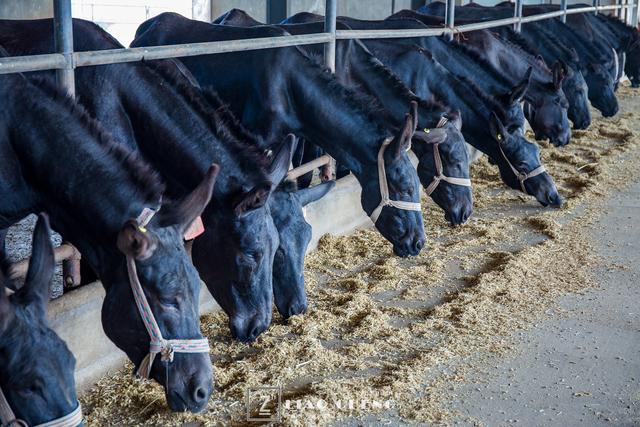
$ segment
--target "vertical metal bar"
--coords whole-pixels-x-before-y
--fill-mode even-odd
[[[287,18],[287,0],[267,0],[267,12],[266,16],[268,24],[277,24]]]
[[[622,14],[623,10],[624,9],[620,8],[615,11],[616,16],[618,19],[622,19]],[[616,0],[615,4],[618,6],[622,6],[624,2],[622,1],[624,0]]]
[[[425,0],[412,0],[411,3],[411,9],[416,10],[421,7],[427,4],[429,2]]]
[[[325,19],[324,32],[333,34],[333,39],[325,44],[324,49],[324,57],[325,65],[333,72],[335,72],[336,41],[335,37],[336,29],[337,0],[325,0]]]
[[[523,10],[523,0],[516,0],[515,2],[514,13],[514,17],[519,19],[518,20],[514,25],[514,29],[516,32],[520,32],[522,24],[521,21]]]
[[[599,14],[598,13],[597,7],[599,6],[599,0],[593,0],[593,6],[597,8],[596,9],[594,12],[595,15]]]
[[[561,0],[561,8],[564,13],[561,18],[562,22],[565,23],[566,23],[567,16],[566,14],[568,6],[567,1],[568,0]]]
[[[631,16],[631,24],[634,28],[638,26],[638,16],[639,6],[640,0],[633,0],[633,6]]]
[[[446,0],[446,13],[445,24],[447,28],[453,29],[455,25],[455,0]],[[449,41],[453,39],[453,32],[448,34]]]
[[[54,43],[56,52],[63,54],[67,62],[65,68],[56,70],[56,79],[58,86],[64,90],[70,97],[75,97],[75,88],[73,58],[73,35],[71,5],[71,0],[54,0]]]

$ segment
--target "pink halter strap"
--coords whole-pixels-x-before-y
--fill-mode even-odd
[[[161,360],[168,363],[173,361],[174,357],[174,353],[207,353],[211,350],[207,339],[199,339],[179,340],[175,339],[169,340],[164,339],[145,295],[138,277],[134,258],[127,256],[126,258],[127,270],[136,305],[150,338],[150,344],[149,353],[143,360],[138,368],[137,375],[143,378],[149,378],[150,372],[155,358],[159,353],[161,356]],[[144,228],[150,221],[157,211],[147,208],[145,208],[138,218],[138,223],[141,230],[146,231]]]

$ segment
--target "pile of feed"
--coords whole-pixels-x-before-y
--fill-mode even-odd
[[[202,317],[203,332],[211,340],[215,374],[216,393],[203,414],[169,414],[161,387],[131,378],[131,366],[107,376],[82,399],[88,425],[180,425],[188,421],[199,425],[245,425],[246,421],[245,394],[248,386],[283,386],[282,400],[293,402],[282,414],[284,425],[322,425],[347,417],[371,416],[377,413],[386,420],[395,417],[421,422],[447,422],[453,415],[447,403],[459,384],[474,375],[474,368],[486,357],[510,353],[516,331],[529,328],[549,311],[563,294],[581,291],[595,284],[589,276],[589,265],[594,265],[587,231],[599,212],[598,200],[638,179],[640,164],[640,97],[625,86],[619,92],[623,111],[612,119],[597,118],[587,131],[575,131],[570,145],[560,149],[543,145],[543,160],[567,202],[561,209],[543,209],[531,198],[503,188],[496,169],[483,159],[472,167],[476,213],[464,227],[449,228],[440,210],[425,198],[424,211],[428,241],[420,256],[403,260],[392,255],[390,246],[376,231],[366,230],[344,237],[323,236],[317,250],[306,258],[306,278],[310,308],[308,314],[293,318],[285,325],[276,313],[272,327],[250,346],[232,341],[224,312]],[[318,401],[329,402],[329,409],[318,409]],[[356,405],[343,404],[351,399]]]

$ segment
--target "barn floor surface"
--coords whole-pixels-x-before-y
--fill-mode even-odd
[[[283,425],[535,425],[638,425],[640,414],[640,317],[638,303],[640,219],[637,213],[640,190],[640,93],[623,87],[620,95],[622,111],[613,119],[597,119],[588,131],[575,132],[572,144],[560,150],[543,144],[543,159],[567,201],[562,209],[542,209],[534,200],[503,188],[494,168],[483,160],[472,167],[476,211],[468,224],[452,229],[445,224],[441,211],[428,202],[424,213],[428,242],[420,256],[407,259],[394,258],[388,244],[374,231],[364,230],[345,237],[326,236],[307,258],[306,279],[311,310],[285,324],[276,314],[271,328],[251,345],[236,343],[230,338],[225,313],[202,316],[202,328],[212,345],[216,392],[203,414],[169,414],[161,387],[130,379],[131,366],[105,376],[83,399],[87,425],[257,425],[246,420],[245,398],[249,387],[281,386],[283,399],[292,405],[281,409]],[[336,407],[336,402],[387,402],[392,409]]]

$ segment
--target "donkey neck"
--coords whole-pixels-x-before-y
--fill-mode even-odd
[[[394,74],[372,55],[364,50],[359,44],[355,43],[350,53],[351,69],[351,75],[353,82],[379,102],[395,121],[393,125],[399,128],[402,124],[402,119],[408,110],[409,105],[413,101],[418,102],[418,126],[422,128],[435,126],[445,112],[442,106],[425,101],[414,93]]]
[[[131,153],[111,140],[79,107],[59,94],[52,97],[53,93],[29,83],[21,76],[12,76],[10,85],[12,97],[5,95],[5,99],[15,99],[11,104],[10,141],[23,171],[29,171],[25,179],[36,196],[37,202],[32,211],[43,209],[49,213],[54,226],[65,238],[80,248],[83,253],[97,261],[97,248],[113,246],[114,237],[126,220],[137,217],[144,207],[156,207],[159,203],[162,187],[153,173]]]
[[[375,164],[377,153],[383,140],[391,135],[381,119],[380,112],[374,111],[355,91],[345,88],[326,70],[322,69],[309,58],[300,53],[291,59],[295,59],[295,65],[291,64],[289,76],[292,104],[301,127],[298,132],[321,147],[358,176],[366,166]]]
[[[488,95],[479,93],[479,88],[472,87],[469,83],[459,79],[438,63],[431,60],[428,67],[419,67],[427,73],[418,80],[429,82],[429,90],[437,96],[446,100],[448,105],[460,109],[463,119],[463,132],[465,139],[469,144],[482,151],[498,163],[502,161],[497,145],[492,143],[493,139],[488,126],[492,107],[487,100]]]
[[[231,192],[236,191],[238,185],[252,186],[265,178],[260,167],[254,163],[252,168],[241,167],[252,162],[251,157],[243,155],[240,149],[232,149],[232,144],[238,144],[234,136],[225,126],[224,120],[217,116],[199,90],[191,86],[186,77],[181,81],[170,82],[143,64],[128,67],[127,74],[129,78],[118,77],[123,84],[120,95],[131,122],[138,146],[143,155],[162,173],[168,185],[169,192],[179,197],[192,190],[200,183],[205,172],[212,163],[221,164],[221,170],[216,182],[214,197],[222,199]],[[176,75],[171,78],[180,79],[181,75]],[[180,89],[175,85],[183,85]]]

